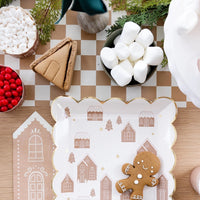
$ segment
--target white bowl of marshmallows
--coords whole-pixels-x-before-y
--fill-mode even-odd
[[[112,77],[117,84],[122,87],[129,85],[137,85],[142,84],[152,76],[155,71],[157,66],[162,63],[163,57],[163,50],[159,47],[155,46],[153,33],[148,29],[142,29],[142,31],[140,26],[133,22],[129,21],[130,22],[126,22],[123,28],[115,31],[108,37],[105,44],[100,53],[100,57],[103,65],[108,75]]]
[[[33,18],[29,13],[29,12],[20,7],[16,6],[9,6],[7,7],[2,7],[0,10],[0,51],[6,54],[8,54],[17,57],[25,57],[30,55],[34,53],[38,44],[38,37],[37,33],[36,24]]]

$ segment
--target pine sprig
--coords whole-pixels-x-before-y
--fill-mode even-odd
[[[0,0],[0,7],[1,7],[5,6],[9,4],[14,0]]]
[[[124,15],[124,16],[118,18],[112,26],[106,30],[107,34],[107,37],[113,32],[118,29],[122,28],[126,22],[130,21],[134,22],[139,25],[142,26],[142,25],[146,26],[150,26],[152,28],[156,23],[157,25],[158,20],[162,18],[162,19],[166,18],[168,11],[169,6],[164,6],[160,5],[155,8],[152,8],[148,10],[144,11],[140,13],[128,15]]]
[[[61,4],[61,0],[36,0],[36,2],[34,8],[30,11],[32,15],[36,22],[38,32],[40,40],[42,44],[46,44],[46,42],[50,41],[51,36],[51,32],[55,30],[55,26],[54,25],[55,23],[58,19],[60,15]]]
[[[159,6],[166,6],[170,4],[171,0],[109,0],[110,2],[109,1],[110,6],[112,6],[115,11],[124,10],[128,11],[130,13],[136,13],[144,11],[148,9],[150,9]]]

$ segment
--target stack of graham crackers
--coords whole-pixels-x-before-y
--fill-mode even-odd
[[[71,85],[71,84],[76,57],[77,51],[77,42],[72,40],[71,38],[66,38],[53,48],[49,50],[39,58],[33,62],[32,62],[30,66],[33,70],[41,75],[48,80],[53,83],[58,87],[64,90],[64,91],[68,91]]]

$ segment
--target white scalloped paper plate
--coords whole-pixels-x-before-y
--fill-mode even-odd
[[[86,98],[79,102],[70,97],[60,97],[53,101],[51,109],[52,115],[56,122],[53,132],[54,141],[57,147],[54,153],[53,162],[55,168],[57,172],[53,180],[53,189],[56,195],[56,200],[128,200],[129,196],[119,194],[115,188],[116,181],[127,177],[121,173],[121,168],[124,163],[132,163],[134,158],[139,151],[150,151],[158,155],[161,161],[161,168],[156,177],[160,179],[160,185],[153,188],[145,186],[144,191],[144,200],[171,200],[173,192],[175,191],[175,180],[171,172],[175,164],[175,157],[171,148],[175,142],[176,138],[176,130],[172,124],[176,118],[177,112],[177,108],[173,100],[166,98],[162,98],[155,100],[152,104],[144,99],[136,99],[128,103],[125,103],[119,99],[111,99],[103,103],[93,98]]]

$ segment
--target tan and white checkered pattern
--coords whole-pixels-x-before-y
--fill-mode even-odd
[[[36,55],[23,59],[19,59],[6,55],[0,55],[0,64],[8,65],[19,71],[19,73],[25,85],[25,100],[22,106],[34,106],[47,104],[59,95],[70,95],[79,100],[82,98],[90,96],[96,97],[101,100],[106,100],[112,97],[119,97],[127,101],[137,97],[144,97],[151,100],[161,96],[166,96],[174,99],[179,107],[187,107],[187,101],[186,96],[182,94],[178,88],[167,67],[165,68],[158,67],[157,71],[150,80],[141,86],[133,87],[118,87],[105,73],[100,63],[99,55],[106,38],[106,33],[105,31],[95,34],[89,34],[81,30],[80,26],[78,25],[76,17],[77,13],[69,10],[65,16],[52,34],[51,41],[45,45],[39,45]],[[30,63],[44,53],[48,49],[53,47],[66,36],[78,41],[78,51],[71,89],[66,94],[61,90],[49,82],[39,75],[34,73],[29,67]],[[161,20],[155,28],[151,31],[153,31],[157,44],[160,45],[163,38],[163,23]],[[28,9],[32,8],[34,4],[34,0],[18,0],[13,3],[15,5],[21,5],[23,8]],[[118,17],[126,12],[114,12],[109,9],[110,19],[109,25],[113,23]]]

